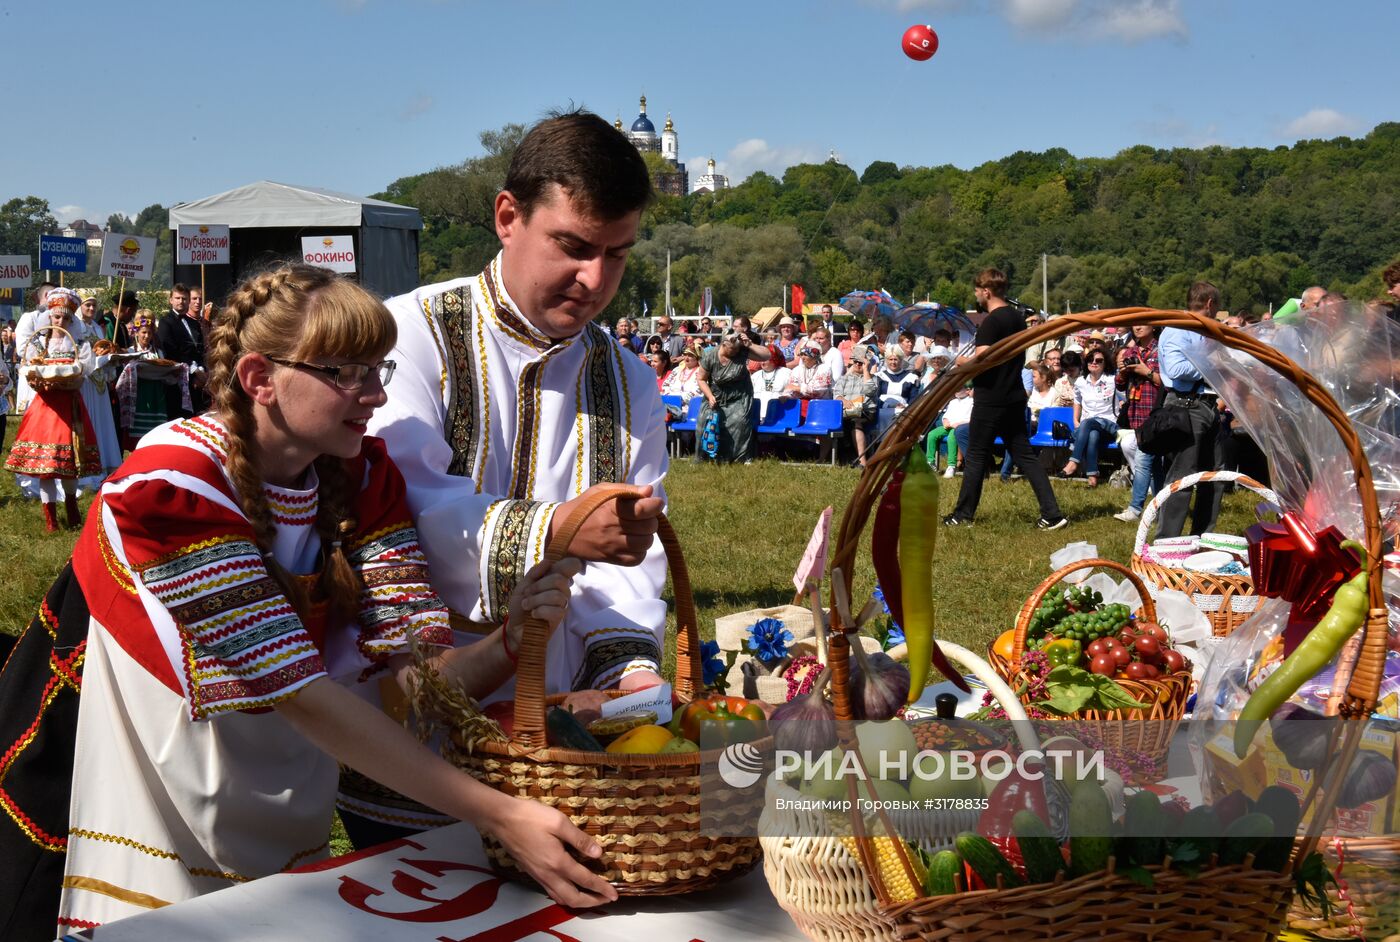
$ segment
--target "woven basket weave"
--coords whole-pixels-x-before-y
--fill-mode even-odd
[[[1182,671],[1155,679],[1145,680],[1120,679],[1116,681],[1133,699],[1149,704],[1146,710],[1082,711],[1063,718],[1080,726],[1087,726],[1105,746],[1117,752],[1133,751],[1145,754],[1158,764],[1162,763],[1170,749],[1172,738],[1185,712],[1191,686],[1190,671]],[[1012,656],[1008,661],[989,646],[988,660],[1002,677],[1017,690],[1029,680],[1020,668],[1020,660],[1025,651],[1026,636],[1032,617],[1046,595],[1072,573],[1091,568],[1111,570],[1126,577],[1136,588],[1142,601],[1139,611],[1145,620],[1156,621],[1155,605],[1143,581],[1125,566],[1112,560],[1096,558],[1076,561],[1058,569],[1045,579],[1025,601],[1016,620]],[[1022,694],[1023,703],[1032,705],[1028,695]]]
[[[1130,561],[1131,569],[1148,582],[1162,588],[1178,590],[1188,595],[1197,609],[1206,616],[1216,637],[1226,637],[1252,615],[1259,602],[1250,575],[1227,575],[1203,573],[1165,565],[1145,558],[1143,554],[1150,530],[1166,500],[1181,491],[1203,483],[1234,482],[1259,494],[1266,500],[1276,504],[1279,498],[1270,488],[1241,473],[1226,471],[1193,473],[1173,482],[1155,495],[1146,506],[1140,520]]]
[[[873,840],[856,837],[864,870],[901,939],[949,942],[1000,942],[1009,938],[1066,942],[1158,940],[1162,942],[1266,942],[1282,931],[1294,884],[1291,875],[1255,870],[1248,865],[1212,868],[1196,877],[1161,870],[1151,891],[1108,870],[1069,881],[920,898],[897,906],[879,875]],[[1295,384],[1326,415],[1352,459],[1365,529],[1362,541],[1371,560],[1381,560],[1382,538],[1379,509],[1370,467],[1355,430],[1327,391],[1297,364],[1257,339],[1190,312],[1126,308],[1068,315],[1005,337],[968,363],[948,371],[903,413],[869,459],[838,530],[830,563],[833,572],[852,573],[863,530],[890,477],[936,415],[971,376],[1020,356],[1028,347],[1082,330],[1143,324],[1188,329],[1251,355]],[[1386,652],[1387,611],[1382,588],[1382,567],[1377,564],[1368,573],[1369,610],[1360,639],[1343,659],[1337,673],[1337,686],[1346,691],[1339,708],[1344,719],[1365,719],[1377,703]],[[850,720],[848,647],[838,632],[831,647],[836,715],[844,747],[854,745]],[[1320,832],[1336,803],[1335,791],[1312,787],[1303,804],[1314,811],[1307,834],[1296,844],[1291,866],[1296,866],[1316,848]],[[1360,742],[1362,722],[1340,722],[1326,778],[1334,778],[1351,765]]]
[[[602,845],[603,857],[593,867],[623,895],[667,895],[698,891],[750,869],[760,857],[758,838],[752,835],[762,799],[761,785],[739,792],[719,783],[702,783],[701,767],[716,768],[717,752],[664,755],[611,754],[549,747],[546,742],[545,712],[565,697],[545,695],[545,652],[548,633],[544,622],[532,619],[526,621],[517,677],[513,736],[509,742],[463,742],[455,738],[443,749],[446,757],[485,783],[508,794],[533,799],[561,811]],[[676,603],[677,636],[675,693],[685,702],[703,689],[699,638],[691,584],[677,538],[668,521],[662,516],[659,535],[668,558]],[[567,547],[587,517],[609,500],[641,496],[639,488],[623,485],[599,486],[557,530],[543,557],[550,564],[567,555]],[[483,835],[483,846],[492,865],[513,876],[522,876],[511,857],[496,840]],[[706,805],[702,832],[701,790],[729,795],[721,808]]]
[[[76,390],[82,387],[84,375],[76,359],[78,347],[71,333],[62,327],[51,325],[35,329],[26,347],[36,346],[42,351],[40,356],[27,359],[25,379],[32,389],[38,392],[53,390]],[[47,357],[47,341],[34,344],[44,334],[54,332],[65,334],[74,347],[73,357]]]

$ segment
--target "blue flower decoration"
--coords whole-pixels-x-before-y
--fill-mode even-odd
[[[780,619],[764,618],[750,626],[747,646],[759,660],[766,663],[778,661],[787,656],[787,644],[794,639],[792,633],[784,628],[784,624]]]
[[[882,646],[885,651],[898,645],[905,643],[906,639],[903,630],[891,620],[890,626],[885,635]]]
[[[719,646],[716,641],[711,640],[702,642],[701,656],[704,686],[709,687],[714,685],[717,680],[726,674],[726,665],[721,655]]]
[[[884,594],[882,588],[877,585],[872,593],[872,597],[880,602],[883,614],[890,616],[891,612]]]

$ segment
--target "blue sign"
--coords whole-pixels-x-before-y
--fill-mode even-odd
[[[87,268],[87,239],[52,235],[41,235],[39,240],[40,258],[39,269],[64,272],[85,272]]]

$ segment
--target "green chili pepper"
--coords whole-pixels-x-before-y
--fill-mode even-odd
[[[901,487],[906,473],[902,470],[896,470],[892,474],[883,494],[877,510],[872,529],[872,558],[877,579],[893,621],[903,629],[904,623],[901,576],[898,552],[900,529]]]
[[[1259,727],[1305,683],[1329,663],[1364,622],[1369,610],[1368,573],[1364,547],[1350,539],[1340,545],[1356,548],[1362,557],[1362,571],[1339,588],[1327,613],[1277,669],[1252,693],[1240,715],[1234,731],[1234,747],[1237,756],[1243,759]]]
[[[924,691],[931,662],[946,677],[965,692],[971,692],[960,672],[954,669],[934,641],[934,618],[932,594],[933,566],[939,498],[939,477],[930,467],[922,450],[913,448],[908,458],[900,503],[899,559],[902,576],[903,624],[907,648],[910,684],[907,702],[914,703]]]

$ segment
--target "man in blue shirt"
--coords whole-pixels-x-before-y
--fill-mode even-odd
[[[1166,328],[1161,333],[1158,346],[1159,369],[1165,392],[1163,408],[1187,409],[1190,417],[1192,440],[1182,451],[1166,456],[1168,484],[1195,472],[1216,470],[1220,467],[1217,440],[1220,422],[1216,396],[1206,385],[1202,374],[1191,361],[1191,356],[1202,357],[1205,351],[1206,339],[1202,334],[1178,328]],[[1167,500],[1160,511],[1158,538],[1181,536],[1189,506],[1191,510],[1191,534],[1198,535],[1210,531],[1218,515],[1221,497],[1220,485],[1203,484],[1196,487],[1194,508],[1190,506],[1191,491],[1182,491]],[[1214,320],[1220,304],[1219,290],[1208,281],[1194,282],[1188,292],[1187,310]]]

